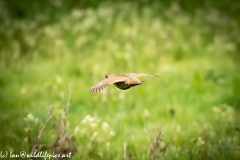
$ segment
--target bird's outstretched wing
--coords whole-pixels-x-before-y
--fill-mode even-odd
[[[155,77],[159,78],[161,77],[153,74],[137,73],[129,73],[129,75],[137,78],[144,76],[155,76]]]
[[[108,78],[101,81],[96,84],[89,89],[90,94],[91,93],[95,93],[99,92],[109,85],[109,84],[113,84],[119,82],[123,82],[129,79],[130,78],[124,77],[113,76],[113,77]]]

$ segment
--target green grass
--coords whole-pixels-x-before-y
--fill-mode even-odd
[[[200,9],[198,14],[191,15],[183,11],[177,4],[172,4],[168,9],[159,4],[142,6],[139,10],[133,3],[120,3],[116,5],[110,4],[102,5],[96,9],[74,9],[68,14],[64,14],[54,23],[41,23],[46,15],[42,14],[39,19],[30,21],[24,20],[13,20],[10,28],[7,23],[1,26],[1,33],[5,38],[1,38],[0,69],[0,102],[1,110],[0,115],[1,127],[0,146],[1,150],[13,151],[29,150],[28,134],[26,128],[30,128],[30,136],[34,139],[44,125],[51,107],[55,107],[53,116],[43,133],[40,144],[52,144],[59,134],[60,129],[52,126],[57,124],[63,108],[69,105],[69,112],[67,117],[66,134],[75,138],[74,144],[76,151],[72,159],[205,159],[239,159],[240,137],[239,129],[240,79],[239,64],[235,61],[239,56],[239,47],[232,37],[238,31],[232,19],[225,19],[231,31],[224,32],[218,28],[211,28],[215,26],[225,27],[221,23],[222,13],[210,9],[206,10]],[[118,73],[120,72],[139,72],[156,74],[161,76],[161,80],[150,77],[143,77],[144,84],[126,91],[119,90],[112,85],[99,94],[91,94],[87,91],[92,85],[103,79],[105,73]],[[155,142],[161,146],[154,148],[155,156],[154,158],[150,149]],[[155,139],[161,131],[161,142]],[[162,150],[167,144],[166,153]],[[29,113],[33,115],[25,119]]]

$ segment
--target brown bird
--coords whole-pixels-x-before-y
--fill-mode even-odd
[[[99,92],[109,85],[109,84],[113,84],[118,88],[124,90],[126,90],[134,86],[142,84],[144,81],[139,80],[138,78],[144,76],[154,76],[160,78],[159,76],[151,74],[137,73],[123,73],[121,74],[105,74],[105,79],[99,82],[95,85],[90,88],[89,91],[89,92],[94,93]]]

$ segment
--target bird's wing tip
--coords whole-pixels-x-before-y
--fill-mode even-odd
[[[155,75],[154,74],[155,77],[160,78],[161,78],[161,76]]]
[[[93,94],[96,93],[96,89],[92,87],[88,90],[88,91]]]
[[[145,74],[148,76],[153,76],[159,78],[160,78],[162,77],[155,74]]]

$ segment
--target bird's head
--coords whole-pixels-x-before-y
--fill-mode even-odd
[[[105,78],[107,78],[111,75],[108,73],[106,75],[105,73]]]

